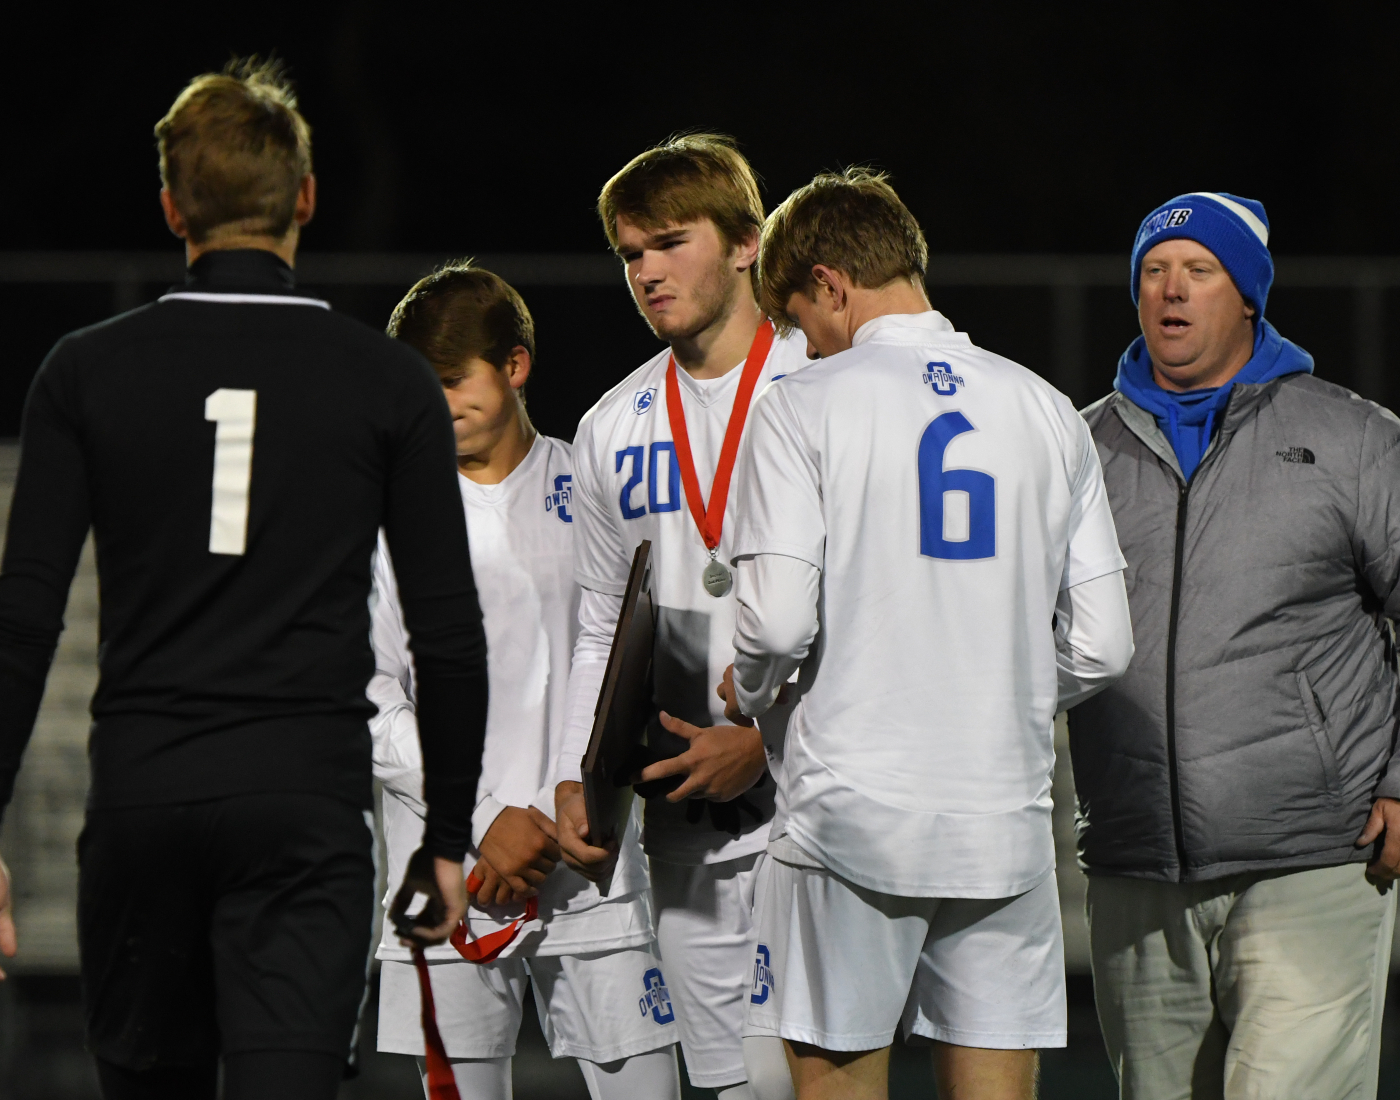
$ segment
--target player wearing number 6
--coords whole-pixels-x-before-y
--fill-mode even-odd
[[[463,873],[486,723],[485,641],[456,482],[452,423],[437,379],[418,352],[339,315],[295,289],[292,267],[300,230],[315,209],[308,128],[276,69],[248,64],[194,79],[158,126],[165,217],[186,244],[189,280],[156,303],[63,338],[39,370],[24,412],[22,453],[0,583],[0,807],[9,799],[20,755],[31,731],[80,548],[92,527],[101,584],[101,681],[92,703],[91,786],[80,850],[79,936],[89,1036],[104,1098],[214,1100],[221,1058],[227,1100],[328,1100],[335,1095],[361,1000],[374,885],[369,719],[371,559],[381,525],[392,550],[415,660],[428,818],[416,886],[430,896],[423,938],[443,940],[465,912]],[[0,950],[12,934],[0,875]]]
[[[754,911],[759,943],[748,1026],[784,1037],[798,1096],[884,1097],[889,1048],[896,1026],[932,1042],[940,1094],[983,1100],[1032,1096],[1036,1048],[1065,1043],[1064,967],[1050,818],[1053,714],[1122,675],[1133,652],[1123,567],[1093,439],[1068,400],[1032,372],[975,346],[929,306],[922,284],[927,252],[921,229],[883,177],[855,170],[818,177],[779,206],[765,224],[760,260],[763,306],[781,326],[799,326],[821,361],[766,391],[756,402],[736,481],[737,655],[729,715],[762,715],[799,665],[799,700],[790,720],[768,855],[759,872]]]

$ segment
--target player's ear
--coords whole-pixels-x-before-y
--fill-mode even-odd
[[[302,178],[297,197],[294,216],[296,226],[304,226],[311,220],[315,212],[317,197],[316,177],[309,173]]]
[[[512,350],[504,365],[508,381],[512,389],[519,390],[528,380],[532,366],[532,358],[530,353],[525,347],[517,345]]]
[[[171,192],[165,187],[160,192],[160,201],[166,222],[171,232],[178,238],[183,239],[187,238],[187,227],[184,219],[176,206]]]
[[[733,258],[737,272],[743,272],[752,269],[756,262],[760,248],[760,235],[758,227],[752,227],[742,243],[736,246],[733,251]]]
[[[814,302],[831,312],[839,312],[845,308],[847,298],[846,281],[840,272],[821,264],[812,267]]]

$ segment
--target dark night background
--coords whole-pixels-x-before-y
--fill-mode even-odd
[[[321,205],[301,244],[310,253],[607,254],[592,205],[603,182],[635,154],[680,129],[712,129],[734,134],[762,177],[769,208],[818,171],[860,162],[883,167],[924,227],[934,254],[1110,256],[1121,260],[1123,282],[1084,290],[1079,363],[1068,369],[1056,342],[1062,301],[1049,286],[931,286],[931,301],[975,341],[1050,377],[1082,405],[1108,391],[1118,355],[1138,330],[1126,284],[1129,246],[1147,211],[1179,192],[1225,189],[1266,203],[1275,258],[1386,258],[1393,277],[1371,297],[1372,342],[1366,346],[1352,287],[1276,287],[1267,316],[1316,357],[1318,374],[1393,406],[1400,403],[1400,331],[1389,321],[1400,301],[1400,220],[1394,213],[1400,150],[1400,5],[1022,5],[967,3],[442,4],[361,0],[340,5],[262,4],[31,6],[7,20],[0,84],[5,157],[0,175],[0,255],[39,252],[181,252],[161,219],[152,128],[190,76],[219,68],[233,55],[274,53],[287,62],[313,133]],[[528,403],[539,428],[568,440],[591,402],[660,347],[637,316],[620,274],[613,286],[523,286],[538,326],[539,354]],[[0,280],[0,437],[17,435],[23,396],[45,352],[64,331],[108,317],[115,301],[112,283],[30,283]],[[38,975],[0,995],[0,1094],[11,1071],[67,1073],[76,1084],[62,1096],[88,1096],[73,977]],[[1113,1094],[1085,974],[1071,979],[1071,1049],[1047,1055],[1044,1097],[1083,1099]],[[381,328],[408,282],[315,288],[339,308]],[[1392,1095],[1400,1068],[1400,998],[1392,994],[1381,1095]],[[417,1095],[411,1068],[390,1057],[395,1086],[378,1092],[372,1072],[344,1096]],[[895,1094],[930,1094],[925,1063],[897,1053]],[[16,1031],[14,1005],[24,1002],[30,1031]],[[16,1096],[59,1097],[61,1089],[37,1086]],[[147,282],[135,300],[152,300],[163,287]],[[549,1066],[536,1035],[534,1062]]]
[[[1184,190],[1221,189],[1263,200],[1270,214],[1275,256],[1400,254],[1400,226],[1391,207],[1400,159],[1400,73],[1394,5],[1327,5],[1268,15],[1261,9],[965,4],[645,5],[440,5],[363,1],[340,5],[152,10],[143,16],[126,7],[81,19],[59,6],[28,12],[27,49],[12,50],[3,76],[8,170],[0,174],[1,250],[177,250],[160,217],[151,129],[187,78],[240,54],[274,52],[288,62],[313,132],[321,205],[302,242],[306,252],[401,251],[429,254],[605,252],[592,204],[602,182],[638,151],[681,128],[711,128],[735,134],[763,178],[770,207],[818,170],[858,162],[883,166],[926,230],[933,252],[1116,254],[1126,258],[1138,222],[1153,206]],[[570,439],[578,417],[601,392],[659,347],[635,315],[620,278],[616,287],[526,289],[540,329],[540,360],[530,399],[541,429]],[[0,434],[14,434],[28,379],[58,334],[111,312],[111,287],[7,285],[1,303]],[[934,288],[932,300],[977,342],[1051,375],[1052,295],[1040,288]],[[1317,356],[1321,376],[1351,382],[1350,291],[1278,289],[1268,316]],[[1084,367],[1070,395],[1082,404],[1104,392],[1136,322],[1125,287],[1088,290]],[[336,306],[381,326],[405,285],[328,290]],[[1387,385],[1366,396],[1393,401]]]

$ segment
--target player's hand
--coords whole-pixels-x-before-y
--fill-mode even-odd
[[[767,762],[761,736],[753,726],[724,725],[700,728],[661,711],[660,720],[666,730],[687,740],[691,746],[681,755],[651,764],[640,773],[643,783],[681,774],[688,778],[676,789],[665,797],[674,803],[691,797],[723,802],[734,799],[752,787],[764,773]]]
[[[716,692],[725,703],[725,718],[736,726],[752,727],[755,723],[753,719],[743,714],[740,709],[734,684],[734,666],[732,662],[725,670],[722,681],[716,688]]]
[[[478,908],[484,909],[489,906],[502,906],[521,903],[528,899],[529,894],[517,894],[485,859],[479,859],[467,879],[466,886],[469,898],[474,898]]]
[[[14,957],[17,952],[17,936],[14,924],[10,874],[4,862],[0,858],[0,953],[7,957]],[[0,971],[0,980],[4,980],[6,976],[2,968]]]
[[[1376,799],[1366,826],[1355,843],[1357,847],[1364,847],[1384,837],[1380,852],[1368,866],[1366,872],[1368,880],[1378,885],[1389,883],[1400,877],[1400,801],[1384,797]]]
[[[466,914],[467,894],[462,863],[431,855],[425,848],[419,848],[410,859],[402,885],[396,894],[389,913],[402,944],[408,948],[444,943]],[[416,895],[425,895],[427,901],[415,916],[407,915]]]
[[[589,843],[589,830],[582,782],[564,781],[556,786],[556,823],[558,844],[564,862],[574,871],[595,882],[610,874],[617,860],[618,850],[615,841],[609,847],[596,847]]]
[[[736,725],[743,726],[754,726],[754,720],[744,714],[740,709],[734,684],[734,666],[732,662],[726,669],[721,684],[716,687],[717,695],[725,702],[725,718]],[[788,684],[783,684],[775,700],[775,705],[787,704],[788,698]]]
[[[508,805],[497,816],[482,839],[480,846],[481,857],[494,869],[511,891],[523,897],[533,896],[561,857],[554,824],[545,814],[533,806],[525,809]]]

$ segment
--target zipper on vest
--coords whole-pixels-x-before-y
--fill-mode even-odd
[[[1180,486],[1176,522],[1174,559],[1168,636],[1165,709],[1170,798],[1174,839],[1179,866],[1178,881],[1185,881],[1187,862],[1180,802],[1175,730],[1176,688],[1176,649],[1189,487],[1189,483]]]

